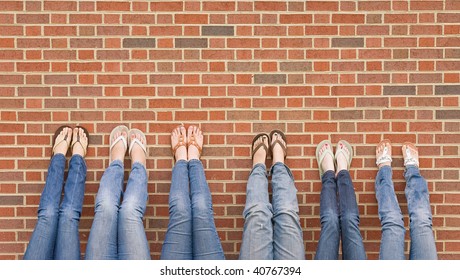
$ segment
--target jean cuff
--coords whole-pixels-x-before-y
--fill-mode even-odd
[[[266,169],[266,168],[265,164],[261,163],[256,163],[258,164],[254,165],[249,175],[250,175],[256,171],[256,170],[261,169],[260,171],[262,172],[263,169],[263,173],[264,171],[267,177],[268,175]]]
[[[73,160],[77,160],[78,161],[85,166],[85,170],[86,168],[86,162],[84,157],[78,154],[75,154],[74,156],[73,154],[70,160],[71,163]]]
[[[119,160],[113,160],[110,164],[110,166],[116,166],[114,165],[119,166],[123,168],[124,168],[124,164],[123,161]]]
[[[276,168],[280,168],[284,167],[286,170],[291,179],[294,181],[294,178],[291,171],[290,170],[288,166],[281,162],[276,162],[270,169],[270,170],[269,174],[273,174],[274,169]]]
[[[419,167],[418,167],[414,165],[410,165],[406,166],[404,173],[404,176],[409,175],[419,175],[420,173]]]

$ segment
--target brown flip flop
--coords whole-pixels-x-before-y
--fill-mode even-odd
[[[77,126],[74,128],[81,128],[84,132],[85,133],[87,138],[88,138],[88,142],[86,148],[80,141],[80,137],[78,133],[77,135],[77,139],[72,143],[71,147],[73,150],[73,146],[78,143],[79,144],[81,145],[84,150],[84,156],[86,156],[88,147],[89,147],[90,141],[89,134],[87,129],[81,126]]]
[[[68,147],[70,147],[72,135],[72,133],[70,139],[66,139],[69,137],[66,135],[65,135],[64,139],[58,143],[56,143],[56,140],[57,138],[64,128],[69,128],[73,130],[70,126],[66,125],[62,125],[64,126],[60,126],[55,132],[53,137],[52,146],[52,151],[51,158],[52,158],[54,154],[55,146],[59,144],[63,141],[65,141],[68,143]]]
[[[287,140],[285,135],[282,131],[278,130],[272,130],[269,135],[270,137],[269,139],[270,143],[270,147],[272,151],[274,147],[277,144],[279,144],[283,150],[284,154],[284,158],[286,159],[287,155]],[[281,141],[277,140],[276,141],[272,143],[272,138],[275,133],[281,135],[282,138],[284,142],[283,144]]]
[[[259,133],[261,134],[257,134],[253,139],[252,144],[252,159],[254,158],[254,154],[262,147],[265,149],[266,153],[266,157],[269,157],[270,155],[270,151],[266,144],[265,146],[264,140],[263,142],[258,145],[254,149],[254,144],[259,138],[263,136],[267,137],[268,141],[270,141],[269,135],[265,133]]]

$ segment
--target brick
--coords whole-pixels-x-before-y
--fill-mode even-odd
[[[227,111],[227,119],[230,120],[258,120],[259,118],[259,113],[256,111]]]
[[[383,94],[386,95],[415,95],[416,93],[416,87],[414,86],[384,86],[383,89]]]
[[[311,71],[312,69],[312,63],[310,62],[305,62],[301,61],[303,62],[280,62],[280,70],[284,72],[302,72]]]
[[[208,46],[208,40],[205,38],[176,38],[175,40],[175,44],[176,48],[207,48]]]
[[[353,48],[364,47],[364,38],[332,38],[332,47],[335,48],[344,48],[342,47],[349,48]]]
[[[103,42],[103,40],[101,39],[89,39],[71,38],[70,41],[70,47],[73,48],[102,48]]]
[[[125,36],[129,35],[129,27],[127,26],[97,26],[97,35],[103,36],[104,35],[108,36],[111,35],[117,36],[118,35],[125,35]]]
[[[259,72],[260,70],[260,63],[258,62],[228,62],[228,71],[235,72]]]
[[[128,2],[114,1],[106,2],[102,2],[98,1],[96,4],[96,10],[99,11],[129,11],[130,9],[130,3]]]
[[[254,83],[257,84],[285,84],[286,82],[286,75],[282,74],[255,74],[254,77]]]
[[[435,85],[435,95],[458,95],[460,92],[460,85]]]
[[[208,24],[208,16],[203,14],[175,14],[174,19],[176,24],[186,24],[184,25],[191,24]]]
[[[460,110],[436,110],[436,119],[460,119]]]
[[[265,1],[256,1],[254,7],[255,11],[286,11],[287,9],[287,7],[286,2],[280,1],[273,2]]]
[[[365,16],[362,14],[333,14],[332,17],[332,23],[347,24],[355,24],[364,23]]]
[[[156,39],[154,38],[126,38],[124,39],[123,40],[123,48],[155,48],[156,46]]]
[[[342,120],[359,119],[363,119],[363,111],[353,110],[343,110],[341,111],[331,111],[331,119],[334,120]]]
[[[46,24],[50,23],[50,15],[48,14],[37,14],[29,13],[27,14],[18,14],[16,15],[16,19],[17,23],[22,24]]]
[[[235,32],[234,31],[234,26],[202,26],[201,28],[201,32],[202,36],[234,36]]]

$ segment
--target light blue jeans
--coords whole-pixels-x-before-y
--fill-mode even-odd
[[[352,182],[349,171],[341,170],[335,178],[334,171],[328,171],[323,174],[322,179],[322,188],[320,196],[320,213],[321,229],[320,238],[315,257],[316,260],[338,260],[340,238],[342,241],[342,258],[346,260],[361,260],[366,259],[366,255],[361,234],[359,228],[359,211]]]
[[[84,194],[87,168],[84,158],[79,155],[72,156],[69,165],[68,177],[64,189],[64,197],[60,205],[61,197],[64,180],[64,174],[66,159],[63,154],[57,154],[52,157],[48,170],[48,173],[45,185],[40,200],[38,211],[38,219],[32,236],[25,253],[24,259],[29,260],[48,260],[52,259],[61,260],[80,260],[80,241],[78,232]]]
[[[268,182],[265,164],[256,164],[253,168],[250,174],[247,185],[246,205],[243,214],[245,220],[242,243],[239,258],[243,260],[301,260],[305,259],[305,254],[302,229],[300,225],[298,201],[296,195],[297,191],[295,187],[293,177],[288,167],[282,163],[276,163],[271,167],[273,196],[271,205],[269,201]]]
[[[405,193],[408,205],[408,209],[410,221],[410,233],[411,241],[409,258],[412,260],[432,260],[437,259],[437,254],[434,237],[432,229],[432,218],[427,183],[420,173],[419,169],[413,165],[406,168],[404,175],[406,180]],[[379,171],[376,178],[375,187],[378,204],[379,217],[382,225],[382,232],[380,252],[380,259],[389,260],[405,260],[404,245],[405,230],[403,216],[396,197],[392,180],[392,170],[390,166],[383,166]]]
[[[95,204],[95,215],[88,241],[86,252],[86,259],[93,260],[114,260],[118,259],[123,260],[145,260],[150,259],[150,252],[143,223],[143,217],[145,212],[148,197],[147,190],[147,172],[144,166],[137,162],[133,163],[125,192],[123,194],[123,186],[124,172],[123,161],[116,160],[111,163],[102,176]],[[123,200],[120,205],[121,197],[123,195]]]
[[[200,160],[193,159],[188,162],[184,160],[177,161],[173,169],[172,174],[171,187],[169,197],[169,223],[162,249],[161,256],[161,260],[223,260],[225,258],[219,237],[215,226],[211,195],[205,176],[203,165]]]

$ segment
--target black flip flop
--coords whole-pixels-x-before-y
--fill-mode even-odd
[[[259,133],[261,134],[257,134],[253,139],[251,147],[252,149],[252,160],[253,158],[255,153],[262,147],[265,149],[266,153],[266,157],[269,157],[270,155],[270,149],[266,146],[264,142],[260,143],[256,148],[254,148],[254,144],[260,137],[265,136],[267,137],[268,141],[270,141],[269,135],[265,133]]]
[[[88,139],[88,143],[86,148],[85,151],[85,156],[86,156],[88,148],[89,148],[90,143],[89,139],[90,140],[89,136],[90,136],[87,129],[81,126],[77,126],[74,128],[79,128],[83,129],[83,130],[86,135]],[[77,139],[71,146],[72,150],[73,148],[73,146],[78,143],[84,148],[81,142],[80,141],[80,137],[78,133],[77,135]]]
[[[51,159],[54,155],[54,149],[56,142],[56,140],[57,138],[64,128],[68,128],[72,129],[71,127],[67,125],[62,125],[64,126],[61,126],[55,131],[52,142],[52,148]],[[68,136],[66,135],[63,141],[67,141]],[[70,148],[70,145],[69,146]],[[66,153],[67,155],[67,152]]]
[[[287,140],[285,135],[284,132],[283,132],[279,130],[272,130],[270,133],[269,144],[272,151],[273,149],[273,147],[278,143],[281,147],[283,149],[284,155],[285,160],[287,156]],[[275,133],[279,134],[282,138],[284,142],[283,144],[281,141],[277,140],[273,143],[272,142],[272,138]]]

